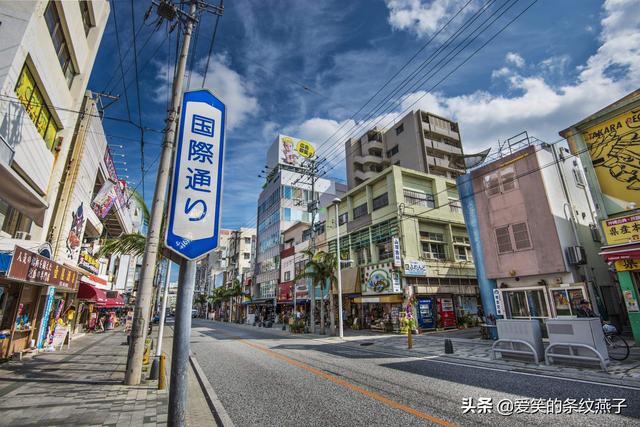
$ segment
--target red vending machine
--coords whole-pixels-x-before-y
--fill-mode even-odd
[[[439,325],[437,326],[444,328],[452,328],[457,326],[457,322],[452,298],[448,297],[440,298],[440,296],[437,300],[437,305]]]

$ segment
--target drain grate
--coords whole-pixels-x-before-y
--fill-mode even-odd
[[[373,342],[364,342],[359,344],[361,345],[359,346],[370,346],[374,344]]]

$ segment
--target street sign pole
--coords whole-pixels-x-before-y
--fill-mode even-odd
[[[191,312],[195,281],[196,261],[186,260],[181,263],[176,305],[176,313],[173,338],[173,346],[171,362],[168,425],[173,426],[185,426],[185,417],[187,405],[187,399],[188,369],[190,348]]]
[[[180,125],[174,159],[173,174],[168,214],[165,247],[182,257],[176,305],[177,306],[173,342],[170,383],[168,425],[184,426],[187,398],[189,345],[192,315],[192,304],[195,285],[196,261],[218,247],[218,234],[220,223],[226,106],[210,91],[203,89],[184,93],[181,110]]]

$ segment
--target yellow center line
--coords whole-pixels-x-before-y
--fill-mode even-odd
[[[397,409],[423,419],[444,427],[456,427],[456,425],[440,418],[428,414],[376,393],[349,382],[334,375],[313,367],[272,350],[265,346],[248,341],[248,340],[237,337],[218,330],[224,334],[238,339],[239,342],[262,352],[274,358],[301,369],[341,386],[378,401],[392,408]]]

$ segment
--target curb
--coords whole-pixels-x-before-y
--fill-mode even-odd
[[[189,358],[192,368],[204,394],[210,409],[215,419],[218,426],[225,427],[235,427],[231,419],[221,403],[207,378],[195,357],[191,354]]]

